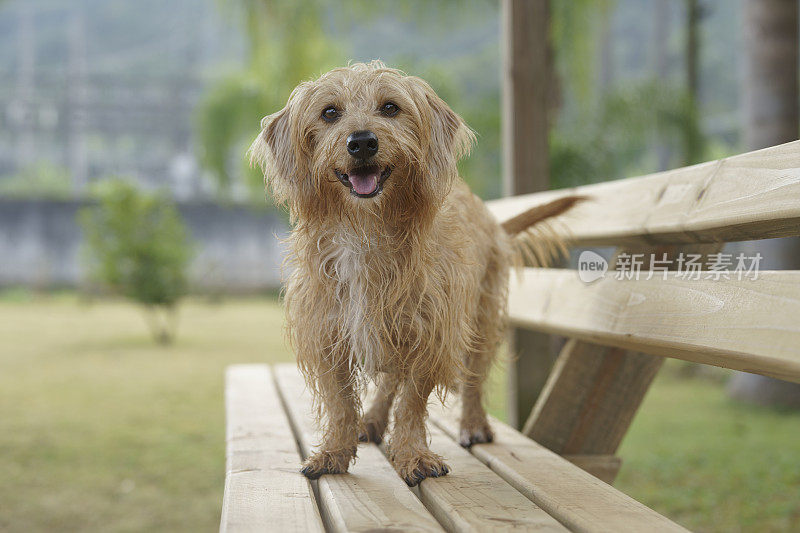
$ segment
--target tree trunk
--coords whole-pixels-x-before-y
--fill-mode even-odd
[[[656,0],[653,12],[653,30],[654,34],[653,45],[653,56],[652,60],[654,67],[654,78],[664,80],[668,79],[669,74],[668,69],[668,44],[670,32],[669,0]],[[668,145],[664,142],[663,134],[659,133],[659,141],[657,146],[658,170],[663,171],[669,169],[670,153]],[[657,122],[661,118],[656,118]]]
[[[744,134],[745,144],[749,150],[767,147],[797,139],[798,129],[798,0],[746,0],[744,4],[744,108],[746,119]]]
[[[745,113],[744,136],[746,148],[752,150],[768,147],[797,139],[798,133],[798,0],[746,0],[744,4],[744,109]],[[800,406],[800,384],[790,383],[751,374],[738,373],[729,381],[728,392],[734,399],[763,405]],[[792,238],[734,244],[727,249],[734,253],[743,252],[749,255],[759,252],[763,255],[762,269],[795,269],[800,267],[800,239]]]
[[[684,128],[684,161],[686,165],[699,163],[704,159],[705,149],[705,141],[701,133],[699,121],[699,106],[700,74],[699,69],[701,45],[700,26],[703,10],[699,0],[686,0],[685,4],[686,14],[686,40],[685,59],[687,90],[690,108],[689,119],[691,123]]]

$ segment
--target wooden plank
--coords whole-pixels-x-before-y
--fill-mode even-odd
[[[297,471],[300,456],[293,433],[274,386],[269,368],[265,365],[239,365],[228,367],[226,373],[226,412],[227,464],[220,532],[240,532],[272,530],[286,532],[324,531],[322,522],[309,481]]]
[[[442,531],[441,527],[397,474],[389,462],[375,445],[370,443],[359,445],[357,460],[346,475],[324,475],[318,481],[320,506],[329,529],[336,531],[374,531],[381,530],[404,531]],[[277,365],[274,370],[279,391],[284,399],[304,456],[308,456],[319,439],[311,408],[311,400],[302,378],[293,364]],[[294,467],[299,470],[299,463]]]
[[[511,357],[508,363],[506,380],[507,410],[508,423],[514,427],[522,427],[527,417],[544,387],[555,360],[556,352],[553,345],[559,338],[533,330],[522,328],[512,328],[508,337],[508,346]]]
[[[548,146],[549,120],[549,98],[553,72],[549,39],[549,2],[522,0],[502,0],[502,25],[503,93],[502,97],[503,195],[512,195],[545,191],[550,188]],[[510,423],[518,426],[523,423],[545,381],[553,360],[549,349],[550,335],[513,328],[509,333],[509,346],[514,356],[509,364],[507,393]]]
[[[586,343],[573,339],[561,350],[556,365],[524,426],[523,433],[560,455],[613,456],[627,431],[652,381],[665,360],[656,356]],[[679,250],[676,246],[670,245],[646,249],[630,249],[620,248],[610,264],[615,265],[621,254],[642,253],[642,267],[647,270],[652,268],[651,260],[655,257],[676,260],[678,252],[703,254],[718,251],[719,245],[715,244],[689,245]],[[615,469],[599,469],[582,459],[579,465],[594,468],[588,471],[611,484],[619,468],[619,458]]]
[[[521,284],[518,277],[512,277],[509,304],[510,318],[516,325],[577,338],[585,341],[765,375],[789,381],[800,382],[800,290],[800,271],[761,271],[756,279],[730,280],[682,279],[675,273],[668,273],[665,281],[658,274],[648,281],[644,275],[638,280],[616,280],[612,275],[588,285],[580,281],[575,270],[524,269]]]
[[[503,182],[505,195],[521,194],[547,190],[549,186],[548,134],[549,130],[548,120],[551,65],[549,54],[549,3],[524,0],[502,0],[502,33],[503,87],[502,110]]]
[[[494,418],[490,420],[495,433],[494,443],[473,445],[470,452],[520,492],[571,530],[581,532],[650,532],[685,531],[685,529],[593,476],[499,421]],[[457,405],[446,409],[434,404],[429,407],[432,422],[439,427],[452,438],[458,438],[458,416]]]
[[[563,455],[562,457],[583,470],[609,484],[613,483],[621,467],[622,462],[620,458],[614,455],[608,454],[603,455],[599,454],[593,455]]]
[[[580,456],[577,464],[590,468],[589,472],[611,483],[619,468],[619,458],[614,458],[617,464],[605,470],[587,457],[612,457],[627,431],[650,385],[665,360],[661,357],[573,340],[560,353],[555,367],[525,425],[523,433],[560,455]],[[709,254],[719,252],[720,244],[696,244],[683,246],[665,245],[654,248],[634,249],[618,249],[612,265],[624,254],[641,254],[644,271],[656,266],[670,267],[678,264],[679,253],[696,254],[699,259],[707,260]],[[658,265],[651,264],[656,257],[667,261]]]
[[[449,475],[438,478],[427,478],[418,486],[421,500],[447,530],[453,532],[526,531],[567,531],[560,523],[520,493],[434,425],[428,424],[431,439],[430,448],[444,457],[451,468]]]
[[[800,140],[782,145],[702,164],[640,177],[607,182],[568,189],[518,196],[487,202],[489,208],[501,222],[507,220],[528,209],[566,195],[584,195],[592,198],[579,204],[558,219],[562,231],[572,237],[575,244],[591,246],[737,241],[800,235]]]
[[[643,397],[664,359],[618,348],[590,344],[571,339],[564,347],[539,399],[526,422],[522,432],[540,444],[561,455],[614,454],[626,432]]]

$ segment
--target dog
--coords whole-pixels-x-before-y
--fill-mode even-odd
[[[449,467],[427,444],[426,425],[428,396],[458,389],[461,396],[460,445],[490,442],[494,438],[482,402],[484,382],[504,333],[509,272],[524,240],[533,246],[533,259],[542,264],[560,242],[535,238],[537,223],[568,210],[577,199],[565,198],[526,212],[501,226],[458,175],[457,162],[469,153],[476,135],[425,81],[375,61],[334,69],[314,81],[302,82],[291,94],[285,107],[261,121],[261,131],[250,148],[251,163],[260,166],[276,204],[288,206],[292,231],[288,239],[290,270],[284,291],[288,337],[315,402],[323,431],[319,450],[305,460],[301,472],[312,480],[324,474],[344,473],[355,458],[359,440],[380,443],[394,414],[387,455],[408,486],[449,473]],[[362,393],[367,382],[375,382],[376,394],[372,405],[362,414]]]

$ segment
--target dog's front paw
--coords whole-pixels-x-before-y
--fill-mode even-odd
[[[326,451],[320,451],[309,457],[303,464],[301,469],[301,473],[311,480],[316,479],[325,474],[335,474],[346,473],[350,464],[354,460],[356,453],[356,449],[332,452]]]
[[[459,442],[462,447],[468,448],[475,444],[492,442],[494,438],[493,432],[487,421],[484,419],[481,421],[469,424],[462,423],[459,436]]]
[[[410,455],[402,454],[393,455],[391,459],[395,469],[408,486],[414,486],[419,484],[423,480],[429,477],[438,477],[446,475],[450,471],[449,467],[445,464],[442,457],[428,450],[424,450]]]
[[[364,418],[363,425],[364,429],[359,435],[358,440],[361,442],[371,442],[377,444],[381,444],[386,427],[386,422],[381,420]]]

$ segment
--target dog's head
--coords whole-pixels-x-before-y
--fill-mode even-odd
[[[317,218],[324,213],[385,212],[389,209],[411,211],[414,205],[437,205],[445,196],[457,174],[456,164],[470,149],[475,136],[461,118],[448,107],[425,81],[386,67],[379,61],[332,70],[316,80],[300,84],[292,93],[285,108],[262,119],[262,130],[251,147],[251,161],[261,166],[276,201],[288,203],[294,215],[301,218],[312,213]]]

